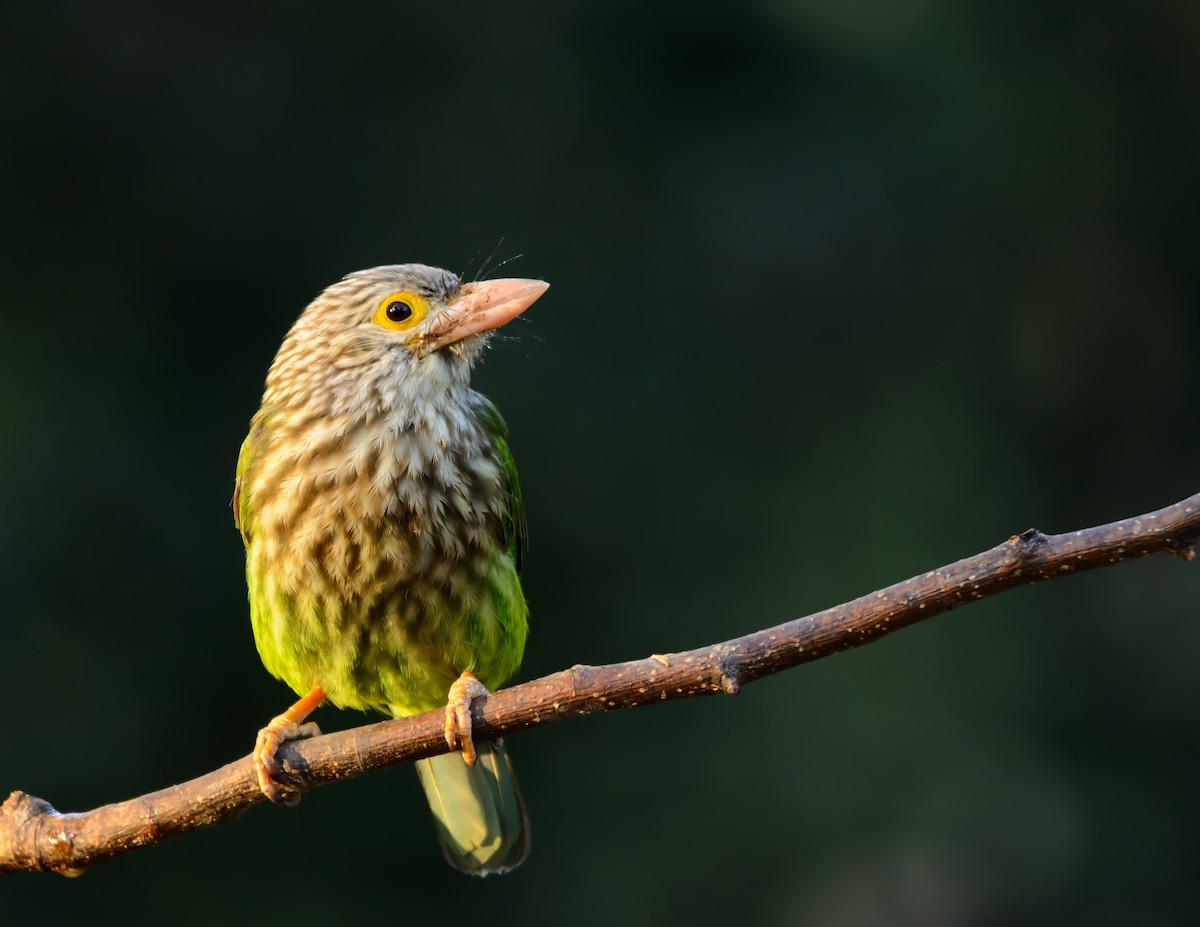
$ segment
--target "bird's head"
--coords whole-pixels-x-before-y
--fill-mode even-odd
[[[535,279],[496,279],[463,284],[456,274],[417,263],[377,267],[352,273],[320,294],[305,310],[286,337],[269,374],[266,402],[281,402],[324,400],[321,404],[344,408],[348,404],[377,401],[400,391],[468,383],[470,367],[479,356],[489,333],[517,317],[544,293],[549,284]]]

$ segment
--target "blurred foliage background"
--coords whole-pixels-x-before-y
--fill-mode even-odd
[[[1200,6],[1190,3],[759,0],[745,3],[463,4],[96,4],[51,0],[0,11],[0,630],[5,727],[0,794],[19,787],[72,811],[162,788],[247,753],[257,728],[292,698],[258,663],[245,607],[241,546],[228,508],[237,451],[278,341],[311,296],[346,272],[380,263],[421,261],[473,272],[494,249],[505,274],[545,277],[553,289],[494,346],[476,380],[509,418],[533,528],[526,580],[535,622],[522,676],[702,645],[807,613],[990,546],[1031,525],[1058,532],[1157,508],[1200,489],[1194,386],[1199,349]],[[535,826],[531,861],[504,879],[466,880],[443,865],[414,775],[404,768],[312,793],[295,813],[259,806],[237,822],[110,863],[76,881],[23,875],[0,882],[3,924],[261,923],[278,917],[296,925],[473,916],[500,923],[1183,924],[1200,920],[1196,867],[1200,572],[1166,556],[1005,595],[722,698],[573,721],[510,739]],[[318,717],[327,730],[367,720],[327,709]]]

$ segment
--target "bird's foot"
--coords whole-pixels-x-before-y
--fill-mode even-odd
[[[260,790],[271,802],[292,808],[300,801],[300,793],[283,788],[274,778],[280,772],[275,753],[285,741],[309,738],[321,734],[316,722],[303,722],[324,700],[324,693],[320,687],[316,687],[287,710],[274,718],[258,732],[252,757]]]
[[[471,707],[475,699],[489,694],[488,690],[472,672],[463,673],[452,685],[448,694],[448,701],[445,711],[444,733],[447,744],[452,750],[461,745],[462,759],[469,765],[474,765],[477,757],[472,735]]]

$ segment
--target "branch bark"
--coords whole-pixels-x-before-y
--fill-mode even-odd
[[[873,641],[887,633],[1008,589],[1167,551],[1191,561],[1200,532],[1199,493],[1160,510],[1102,526],[1050,536],[1031,528],[994,548],[832,608],[735,639],[692,650],[597,667],[581,665],[492,694],[473,705],[474,734],[481,741],[574,716],[718,693],[736,695],[741,686],[774,673]],[[191,781],[83,813],[60,813],[43,800],[16,790],[0,807],[0,874],[21,871],[46,871],[75,876],[90,866],[141,847],[234,818],[263,799],[248,756]],[[446,752],[441,710],[414,717],[381,722],[284,745],[279,752],[282,783],[299,792],[389,766]]]

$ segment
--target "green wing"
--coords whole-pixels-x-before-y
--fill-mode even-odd
[[[272,414],[265,410],[260,410],[251,421],[249,432],[241,447],[236,470],[235,484],[231,505],[233,511],[235,527],[241,532],[244,545],[248,548],[250,543],[253,520],[248,499],[243,497],[242,490],[244,480],[255,462],[258,451],[263,442],[265,426]]]
[[[513,557],[517,570],[521,570],[523,553],[528,537],[526,519],[516,465],[508,441],[508,429],[499,411],[493,403],[485,397],[481,397],[480,418],[489,432],[505,472],[507,511],[503,526],[505,543],[509,553]]]

